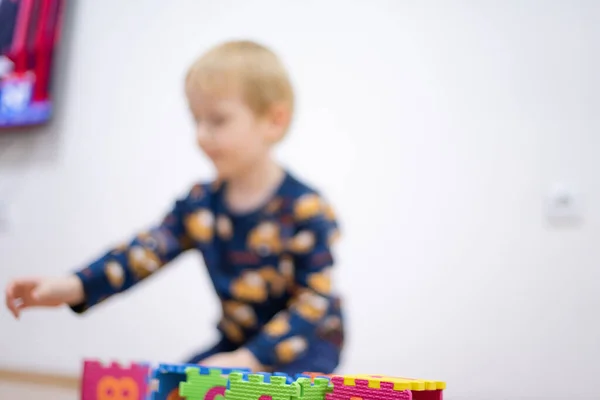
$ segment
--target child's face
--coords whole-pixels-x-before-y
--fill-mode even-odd
[[[216,168],[219,178],[224,179],[234,178],[266,158],[277,134],[277,126],[271,123],[268,118],[257,118],[239,95],[221,96],[211,96],[196,91],[192,93],[188,92],[188,99],[190,108],[196,123],[197,142],[202,150],[210,159]]]

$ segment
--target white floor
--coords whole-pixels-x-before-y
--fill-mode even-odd
[[[0,400],[7,400],[11,399],[18,400],[79,400],[79,394],[77,390],[61,389],[44,386],[18,383],[12,383],[0,381]]]

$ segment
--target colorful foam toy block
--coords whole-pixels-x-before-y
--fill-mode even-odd
[[[280,372],[268,373],[250,373],[250,369],[240,368],[209,368],[193,364],[160,364],[155,369],[144,363],[133,363],[127,366],[122,366],[115,362],[105,365],[95,360],[84,360],[81,393],[81,400],[291,400],[442,400],[446,384],[441,381],[377,375],[328,375],[319,373],[307,372],[292,377]]]
[[[289,400],[293,397],[300,397],[301,391],[301,387],[297,382],[289,383],[287,375],[270,375],[267,383],[265,380],[267,374],[252,374],[235,372],[229,375],[229,384],[228,388],[225,392],[225,400]]]
[[[197,365],[191,364],[170,364],[162,363],[152,370],[151,377],[151,393],[148,400],[179,400],[181,397],[179,393],[179,384],[186,379],[185,369],[189,367],[198,367]]]
[[[430,380],[399,377],[394,377],[378,375],[348,375],[344,377],[345,381],[350,382],[352,379],[357,380],[367,380],[371,386],[382,385],[393,385],[392,387],[398,390],[410,390],[413,400],[443,400],[443,391],[446,387],[446,382]]]
[[[233,373],[248,373],[249,369],[208,368],[199,366],[188,366],[183,369],[184,375],[179,377],[178,388],[179,394],[182,398],[190,400],[218,400],[223,398],[229,381],[228,376]],[[178,396],[173,399],[179,399]],[[153,400],[159,400],[158,398]],[[170,398],[164,398],[170,400]]]
[[[133,363],[126,367],[122,366],[115,362],[111,363],[105,367],[101,362],[93,360],[84,360],[81,388],[81,400],[146,400],[148,396],[148,380],[150,368],[148,365]]]
[[[363,379],[346,376],[335,376],[330,379],[333,385],[333,390],[325,395],[325,400],[353,400],[357,399],[366,400],[413,400],[412,392],[409,388],[409,384],[396,384],[392,382],[380,380],[375,378]]]
[[[333,386],[331,383],[329,378],[325,377],[316,377],[315,378],[298,376],[296,381],[300,386],[300,393],[299,400],[324,400],[327,394],[333,392]]]

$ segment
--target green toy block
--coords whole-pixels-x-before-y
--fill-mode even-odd
[[[312,383],[310,378],[301,377],[297,379],[296,383],[300,386],[300,391],[299,400],[323,400],[326,398],[326,394],[333,391],[333,385],[330,384],[330,380],[327,378],[316,377]]]
[[[269,383],[264,382],[264,375],[256,374],[247,374],[247,380],[244,379],[244,374],[238,372],[234,372],[229,375],[229,387],[225,393],[225,400],[290,400],[294,397],[299,397],[300,393],[300,385],[296,382],[289,384],[286,383],[286,377],[282,376],[271,376]]]
[[[186,381],[180,383],[179,390],[180,396],[188,400],[223,400],[225,394],[227,383],[227,377],[222,375],[222,371],[218,369],[210,369],[209,374],[201,374],[200,369],[192,367],[185,368],[186,377]]]

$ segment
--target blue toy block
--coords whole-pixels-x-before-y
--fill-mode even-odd
[[[189,367],[200,368],[200,366],[193,364],[169,364],[161,363],[158,367],[153,370],[151,380],[153,382],[152,386],[156,385],[154,390],[150,396],[150,400],[167,400],[170,393],[179,388],[179,383],[186,380],[185,369]]]

